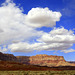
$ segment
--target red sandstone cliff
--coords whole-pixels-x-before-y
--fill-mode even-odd
[[[65,60],[63,56],[59,56],[47,55],[43,54],[42,56],[41,54],[39,55],[28,57],[30,56],[15,56],[11,54],[4,54],[0,52],[0,60],[5,61],[11,61],[20,62],[26,64],[36,65],[45,66],[51,67],[54,66],[75,66],[75,64],[71,63],[70,63],[66,61]]]
[[[57,56],[49,55],[51,56],[47,55],[43,54],[45,55],[41,55],[31,56],[30,59],[30,64],[35,65],[46,66],[50,66],[48,67],[52,66],[56,66],[59,62],[65,62],[64,57],[62,56]]]
[[[29,58],[31,57],[28,56],[16,56],[18,62],[26,64],[31,64],[28,62],[30,62]]]
[[[12,54],[4,54],[0,52],[0,60],[7,61],[17,61],[17,58]]]
[[[42,54],[34,56],[29,57],[25,56],[17,56],[17,59],[20,60],[19,62],[27,64],[35,65],[46,66],[50,67],[55,66],[53,67],[58,66],[75,66],[75,64],[68,63],[67,60],[66,62],[63,56],[60,56],[48,55],[45,54],[41,55]]]

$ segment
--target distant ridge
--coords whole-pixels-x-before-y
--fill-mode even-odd
[[[40,54],[35,56],[15,56],[12,54],[4,54],[0,52],[0,61],[12,61],[21,63],[26,64],[34,65],[45,66],[51,67],[64,66],[75,66],[75,63],[67,62],[64,58],[63,56],[49,55],[44,54]]]

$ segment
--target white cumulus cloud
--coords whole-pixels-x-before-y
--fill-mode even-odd
[[[75,35],[74,35],[72,30],[69,30],[63,28],[63,27],[61,28],[55,28],[48,33],[43,34],[41,38],[38,39],[38,41],[41,41],[47,43],[69,43],[67,44],[71,43],[71,44],[75,43]]]
[[[56,25],[56,21],[60,21],[61,13],[59,12],[55,12],[57,11],[53,12],[52,10],[48,10],[50,9],[46,7],[47,8],[42,8],[38,7],[36,8],[32,8],[28,13],[26,17],[26,21],[28,22],[26,22],[29,26],[36,27],[40,27],[44,26],[48,27],[52,27]]]
[[[23,49],[24,52],[31,50],[33,51],[36,50],[63,50],[63,51],[68,49],[68,48],[72,47],[75,42],[75,38],[74,40],[75,36],[73,33],[73,31],[65,29],[63,27],[61,28],[55,28],[51,31],[48,33],[43,33],[41,37],[38,39],[37,40],[38,42],[31,44],[23,42],[15,43],[14,43],[10,45],[9,44],[9,48],[10,48],[12,52],[19,51],[20,53]]]
[[[71,49],[67,50],[62,50],[61,52],[67,53],[74,52],[75,52],[75,50],[74,49]]]
[[[16,42],[16,40],[23,41],[21,40],[26,40],[31,37],[35,36],[39,36],[39,34],[43,33],[41,31],[37,31],[33,28],[30,27],[25,24],[25,22],[26,14],[23,14],[22,10],[17,6],[14,4],[16,3],[14,3],[9,0],[7,0],[5,3],[4,2],[0,8],[0,46],[2,44],[9,43],[15,40]]]
[[[22,10],[14,3],[10,0],[6,0],[6,2],[2,4],[2,6],[0,8],[0,46],[5,45],[5,46],[8,45],[8,48],[4,47],[0,49],[1,52],[4,52],[8,50],[6,49],[11,49],[12,52],[30,52],[36,50],[66,50],[72,46],[75,42],[75,36],[73,31],[71,30],[64,29],[63,27],[61,28],[55,28],[48,33],[41,31],[36,30],[36,28],[45,26],[47,27],[51,27],[55,26],[57,21],[60,21],[61,13],[59,12],[53,11],[46,7],[47,8],[42,8],[36,7],[38,8],[33,8],[27,13],[29,14],[24,14]],[[28,40],[33,38],[33,41],[35,36],[36,37],[39,37],[35,39],[37,40],[33,42],[35,43],[28,43],[32,40]]]
[[[7,52],[9,50],[5,47],[7,46],[5,44],[2,49],[2,47],[0,47],[0,52]]]

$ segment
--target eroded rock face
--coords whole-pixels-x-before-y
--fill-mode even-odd
[[[66,61],[65,60],[63,56],[56,56],[43,54],[42,56],[41,54],[39,55],[29,57],[31,56],[15,56],[12,54],[4,54],[0,52],[0,60],[7,61],[13,61],[22,63],[27,64],[35,65],[44,66],[52,67],[55,66],[53,67],[60,66],[75,66],[75,64],[71,63],[70,63]]]
[[[42,54],[34,56],[29,57],[25,56],[17,56],[17,58],[19,61],[19,62],[27,64],[35,65],[44,66],[52,67],[55,66],[53,67],[60,66],[75,66],[75,64],[68,63],[67,60],[66,62],[63,56],[60,56],[48,55],[45,54],[41,55]]]
[[[47,66],[56,66],[58,62],[59,64],[60,60],[61,62],[65,62],[64,57],[63,56],[59,56],[47,55],[38,55],[34,56],[31,56],[30,59],[30,64],[34,65]]]
[[[18,62],[26,64],[31,64],[28,62],[30,62],[29,58],[31,57],[28,56],[16,56]]]
[[[17,58],[12,54],[4,54],[0,52],[0,60],[7,61],[17,61]]]

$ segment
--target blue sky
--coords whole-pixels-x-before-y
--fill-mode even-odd
[[[30,56],[38,54],[56,55],[60,56],[64,56],[64,58],[68,61],[75,61],[75,28],[75,0],[12,0],[14,1],[8,0],[1,0],[0,3],[1,7],[0,8],[0,15],[1,19],[0,24],[0,33],[1,39],[0,43],[1,49],[0,51],[6,53],[10,53],[15,55],[16,56]],[[58,15],[54,15],[54,11],[56,14]],[[40,23],[44,21],[46,22],[42,23]],[[49,39],[49,41],[47,40],[45,39]],[[32,14],[34,15],[31,15]]]

